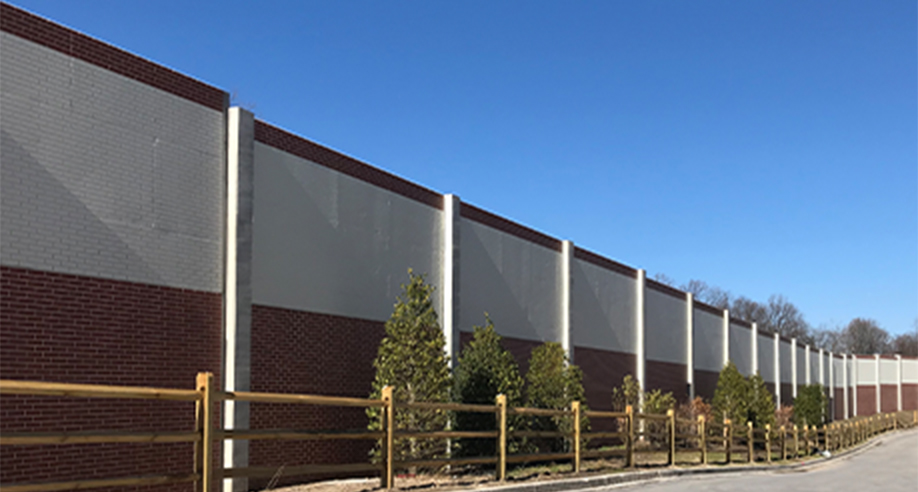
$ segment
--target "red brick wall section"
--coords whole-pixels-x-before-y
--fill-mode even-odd
[[[793,399],[794,401],[793,392],[793,387],[792,383],[781,383],[781,405],[793,405]]]
[[[0,3],[0,30],[17,36],[116,73],[205,106],[218,111],[223,111],[228,105],[228,94],[221,90],[97,40],[17,8],[5,3]]]
[[[903,410],[918,410],[918,384],[902,384],[902,404]]]
[[[384,334],[384,322],[254,305],[251,347],[251,391],[347,396],[367,398],[375,372],[372,364]],[[250,445],[250,466],[274,466],[304,464],[325,464],[366,463],[373,443],[369,441],[349,441],[252,441]],[[253,403],[251,407],[251,429],[297,428],[302,429],[366,429],[368,422],[364,409],[359,408]],[[278,484],[301,482],[312,477],[285,477]],[[250,480],[250,488],[258,489],[268,481]]]
[[[600,410],[612,410],[612,405],[611,399],[613,388],[621,386],[624,377],[629,374],[635,375],[636,358],[634,354],[574,346],[574,361],[582,370],[584,374],[584,386],[587,403],[591,409]]]
[[[671,392],[678,402],[684,402],[688,400],[687,383],[687,365],[668,362],[647,360],[646,363],[646,382],[645,387],[647,391],[658,389],[664,392]]]
[[[844,420],[844,388],[834,388],[834,420]]]
[[[869,386],[857,386],[857,416],[868,416],[876,413],[876,388],[873,384]]]
[[[218,294],[0,266],[0,373],[6,379],[145,386],[194,389],[196,372],[212,371],[220,382],[222,301]],[[0,483],[100,478],[169,473],[188,473],[193,469],[191,444],[115,445],[0,446]],[[194,422],[194,403],[132,400],[3,396],[0,408],[0,432],[45,432],[102,430],[192,430]],[[172,490],[190,490],[190,485],[158,488]]]
[[[881,412],[894,412],[898,410],[898,389],[897,385],[881,385]]]
[[[713,398],[719,376],[718,372],[699,370],[694,370],[694,381],[695,397],[701,397],[710,402]]]

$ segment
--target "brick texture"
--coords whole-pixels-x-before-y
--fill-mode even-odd
[[[218,381],[221,356],[222,299],[216,294],[0,266],[0,371],[5,379],[146,386],[193,389],[198,371],[213,371]],[[189,473],[192,468],[192,446],[188,444],[108,444],[102,445],[36,446],[5,446],[0,449],[0,481],[5,482],[47,481],[169,473]],[[131,400],[4,396],[0,411],[0,429],[4,432],[44,432],[101,430],[192,430],[195,410],[193,403]],[[166,487],[170,490],[190,490],[190,484]]]
[[[710,401],[713,398],[719,376],[718,372],[700,370],[696,369],[694,372],[695,397],[700,396]]]
[[[877,413],[876,406],[876,387],[872,385],[868,386],[857,386],[857,416],[868,416]]]
[[[898,390],[897,385],[881,385],[881,412],[894,412],[898,410]]]
[[[686,377],[687,373],[687,365],[668,362],[647,360],[645,369],[646,373],[646,381],[645,388],[648,390],[660,389],[664,392],[672,392],[673,396],[680,402],[686,402],[688,397]]]
[[[918,410],[918,384],[902,384],[902,404],[903,410]]]
[[[177,72],[139,57],[95,39],[4,3],[0,7],[0,30],[7,32],[130,78],[220,111],[226,107],[228,100],[227,93]]]
[[[253,311],[251,350],[251,391],[368,397],[375,373],[372,364],[384,334],[384,322],[255,305]],[[279,466],[312,463],[321,464],[366,463],[372,446],[371,441],[252,441],[250,445],[250,466]],[[364,409],[356,408],[254,403],[251,408],[250,426],[254,429],[294,428],[299,429],[366,429],[368,422]],[[318,477],[284,477],[277,483],[286,485]],[[266,481],[250,480],[250,488],[257,489],[264,486]]]
[[[355,159],[261,121],[256,121],[255,128],[255,140],[266,145],[276,148],[366,182],[439,209],[443,209],[443,199],[442,195],[409,181],[366,164]]]
[[[790,383],[781,383],[781,405],[793,405],[793,385]]]
[[[833,403],[834,411],[834,420],[844,420],[844,388],[834,388],[834,399]]]

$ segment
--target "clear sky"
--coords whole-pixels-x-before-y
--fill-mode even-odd
[[[466,201],[653,274],[664,273],[679,284],[695,278],[759,301],[779,292],[799,306],[813,326],[842,324],[857,316],[873,318],[893,334],[909,330],[918,316],[918,8],[915,1],[691,2],[664,1],[534,2],[157,1],[153,2],[12,0],[14,4],[231,92],[235,103],[253,110],[257,117],[443,193],[455,193]]]

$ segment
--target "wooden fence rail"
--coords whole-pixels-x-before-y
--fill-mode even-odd
[[[505,395],[498,395],[494,405],[423,402],[394,402],[392,387],[384,388],[380,399],[371,399],[317,395],[218,391],[210,373],[199,373],[194,390],[0,380],[0,394],[89,398],[114,398],[195,402],[195,427],[188,431],[144,431],[103,430],[72,432],[5,432],[0,435],[1,446],[92,444],[99,443],[190,443],[194,446],[193,473],[89,479],[52,482],[0,484],[4,492],[48,492],[102,487],[156,485],[194,482],[196,492],[214,492],[223,478],[258,478],[277,477],[280,466],[225,468],[214,462],[213,442],[223,440],[371,440],[380,444],[379,462],[338,464],[301,464],[282,467],[286,475],[357,473],[379,473],[383,488],[393,488],[396,470],[412,468],[439,468],[447,466],[494,465],[497,480],[506,480],[508,463],[571,461],[573,472],[580,472],[582,459],[622,457],[626,468],[636,467],[636,455],[666,454],[668,466],[676,465],[678,453],[700,454],[699,462],[707,465],[711,452],[724,452],[723,463],[731,463],[738,454],[744,462],[784,460],[823,451],[834,451],[857,445],[880,433],[918,425],[918,411],[897,412],[854,418],[820,426],[799,426],[759,429],[730,422],[706,422],[702,415],[695,420],[677,418],[672,410],[665,414],[643,414],[628,406],[624,412],[586,410],[576,401],[567,409],[509,407]],[[381,430],[353,429],[243,429],[223,430],[214,427],[214,408],[220,401],[238,401],[381,409]],[[395,442],[405,440],[495,439],[495,456],[461,457],[449,456],[433,459],[397,460]],[[494,414],[494,430],[438,430],[396,429],[396,412],[424,410],[449,413],[462,412]],[[561,452],[508,453],[508,439],[561,439],[565,444]],[[564,420],[566,430],[508,429],[508,415],[531,417],[552,417],[556,423]],[[594,422],[611,421],[616,430],[582,431],[580,422],[584,417]],[[603,445],[598,448],[589,448],[590,442]]]

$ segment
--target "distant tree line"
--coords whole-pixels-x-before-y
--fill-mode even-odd
[[[778,333],[789,338],[796,338],[800,343],[838,353],[866,354],[881,353],[894,353],[910,356],[918,356],[918,318],[914,323],[911,331],[893,337],[874,320],[866,318],[855,318],[845,325],[833,327],[823,326],[816,329],[810,325],[799,308],[782,295],[771,295],[766,302],[755,301],[743,296],[734,296],[730,292],[698,280],[691,280],[677,288],[693,294],[694,298],[720,309],[728,309],[733,317],[757,323],[760,329]],[[656,274],[654,280],[676,288],[675,281],[662,274]]]

